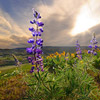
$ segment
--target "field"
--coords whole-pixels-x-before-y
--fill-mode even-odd
[[[12,55],[12,54],[16,55],[19,61],[23,63],[22,64],[28,63],[27,60],[28,55],[29,56],[26,52],[26,48],[18,48],[14,49],[0,49],[0,67],[4,66],[8,66],[16,64],[15,63],[14,59]],[[58,47],[47,46],[43,47],[43,54],[44,52],[43,56],[46,56],[52,53],[55,53],[56,51],[60,53],[62,53],[64,51],[73,53],[76,49],[76,47],[75,46],[69,47]],[[80,47],[84,50],[84,49],[86,50],[89,48],[85,46]]]
[[[87,50],[84,50],[82,53],[82,58],[81,60],[76,57],[76,53],[63,52],[61,53],[56,52],[52,54],[46,55],[45,55],[43,59],[44,67],[44,72],[38,72],[30,73],[30,68],[31,70],[32,65],[28,63],[21,64],[21,66],[13,66],[15,65],[5,66],[0,68],[0,100],[100,100],[100,51],[98,48],[97,53],[97,54],[98,55],[94,56],[90,54],[87,54]]]

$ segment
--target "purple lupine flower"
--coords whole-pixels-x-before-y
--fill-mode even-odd
[[[27,53],[32,54],[32,48],[28,48],[26,49]]]
[[[33,11],[34,14],[33,14],[36,19],[37,19],[41,18],[40,13],[39,13],[33,9],[34,13]]]
[[[35,18],[33,21],[30,21],[31,24],[37,23],[36,22]]]
[[[89,51],[88,49],[88,53],[91,53],[90,49]]]
[[[34,66],[33,66],[30,71],[30,73],[33,73],[34,71]]]
[[[99,46],[95,45],[95,49],[99,48],[97,47]]]
[[[97,53],[95,52],[92,54],[97,55]]]
[[[32,61],[31,57],[30,57],[27,58],[30,64]]]
[[[38,23],[38,25],[39,26],[43,27],[45,25],[43,24],[45,23],[42,22]]]
[[[30,39],[29,38],[28,43],[34,43],[34,39]]]
[[[41,37],[42,34],[41,33],[43,32],[43,28],[41,28],[45,25],[44,24],[43,22],[39,22],[40,17],[41,19],[40,13],[39,13],[33,9],[33,14],[34,18],[33,21],[30,21],[31,24],[35,24],[36,25],[36,29],[32,27],[29,28],[29,31],[31,31],[34,38],[35,39],[30,39],[29,38],[28,43],[31,43],[33,45],[31,46],[33,47],[29,48],[26,49],[27,53],[31,54],[34,56],[32,57],[28,57],[29,64],[30,63],[31,63],[33,67],[32,67],[30,71],[31,73],[35,71],[33,70],[37,70],[37,72],[41,71],[39,70],[44,71],[43,67],[43,60],[41,56],[43,54],[42,50],[43,44],[43,39]],[[42,66],[41,68],[38,66]],[[34,67],[35,66],[37,67]]]
[[[82,59],[82,54],[81,56],[82,52],[80,48],[80,46],[77,39],[76,44],[76,53],[78,58],[81,59]]]
[[[41,32],[38,32],[38,35],[41,36]]]
[[[28,29],[32,32],[34,32],[34,28],[32,27],[31,27]]]
[[[34,24],[34,22],[32,21],[29,22],[32,24]]]
[[[33,23],[36,23],[36,20],[34,18]]]
[[[91,42],[90,40],[91,44],[91,45],[87,46],[92,49],[87,51],[89,52],[87,53],[97,55],[96,50],[98,47],[96,44],[98,43],[96,40],[95,33],[93,33],[93,36]]]
[[[40,69],[37,67],[37,71],[38,73]]]
[[[34,71],[35,70],[30,70],[30,73],[33,73]]]
[[[92,46],[90,45],[87,47],[92,48]]]
[[[40,31],[43,32],[43,28],[40,28]]]

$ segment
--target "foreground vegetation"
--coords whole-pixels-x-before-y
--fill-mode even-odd
[[[43,60],[44,66],[44,72],[35,72],[31,74],[30,71],[32,65],[28,64],[21,65],[20,67],[8,68],[8,67],[4,69],[0,69],[0,100],[45,100],[100,100],[100,50],[98,50],[96,56],[90,55],[92,54],[87,54],[87,50],[82,53],[82,60],[78,59],[78,57],[76,57],[76,53],[66,53],[64,52],[60,54],[57,52],[48,56],[44,57],[44,62]]]

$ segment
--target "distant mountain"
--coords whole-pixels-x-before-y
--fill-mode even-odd
[[[47,55],[52,53],[59,52],[60,53],[64,51],[67,52],[72,52],[70,53],[75,52],[76,52],[76,47],[74,46],[54,46],[56,47],[52,46],[44,46],[42,49],[44,54]],[[26,50],[26,48],[16,48],[14,49],[0,49],[0,53],[1,57],[3,55],[8,55],[13,53],[17,55],[27,55]],[[81,46],[81,50],[88,50],[89,49],[88,46]]]

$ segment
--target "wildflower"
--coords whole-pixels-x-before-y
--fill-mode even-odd
[[[32,48],[28,48],[26,49],[27,53],[32,54]]]
[[[76,53],[78,58],[81,59],[82,59],[82,55],[80,54],[82,54],[79,43],[78,44],[78,39],[76,42]]]
[[[43,27],[45,25],[43,24],[45,23],[41,22],[36,25]]]
[[[15,61],[16,65],[17,66],[19,66],[23,63],[19,62],[19,61],[17,57],[13,54],[12,55]]]
[[[65,57],[65,60],[68,60],[68,57]]]
[[[40,17],[41,19],[40,13],[39,13],[33,9],[33,17],[34,17],[33,21],[30,21],[31,24],[35,24],[36,25],[36,29],[32,27],[29,28],[29,31],[31,31],[32,35],[34,38],[35,39],[29,39],[27,42],[33,45],[31,46],[33,47],[29,48],[26,49],[27,53],[34,55],[32,56],[34,57],[29,57],[27,58],[30,64],[31,62],[32,65],[32,69],[31,67],[30,73],[34,72],[35,71],[39,72],[40,70],[43,71],[44,71],[43,68],[43,60],[42,56],[43,52],[42,51],[43,43],[43,39],[41,37],[42,34],[40,33],[43,33],[44,30],[43,29],[44,23],[43,22],[39,22]],[[42,67],[38,67],[41,65],[42,65]]]
[[[73,53],[70,55],[73,57],[75,57],[75,54]]]
[[[59,54],[59,59],[61,56],[61,54]]]
[[[65,52],[64,50],[62,54],[61,52],[61,55],[65,56]]]
[[[95,33],[93,33],[93,36],[91,42],[90,40],[91,44],[87,47],[91,48],[91,50],[88,50],[89,55],[90,54],[97,55],[96,51],[98,47],[97,44],[98,42],[96,40]]]
[[[58,51],[57,53],[56,51],[55,55],[59,55]]]
[[[1,75],[1,70],[0,73]]]
[[[31,27],[30,26],[29,31],[34,32],[35,31],[33,27]]]
[[[55,58],[56,58],[55,54],[54,57]]]
[[[28,43],[34,43],[34,39],[30,39],[29,38]]]
[[[83,61],[81,59],[80,63],[83,64]]]
[[[30,57],[27,58],[27,59],[29,62],[30,64],[32,62],[32,58]]]
[[[46,59],[49,59],[49,56],[47,56]]]
[[[40,28],[40,31],[43,32],[43,28]]]

